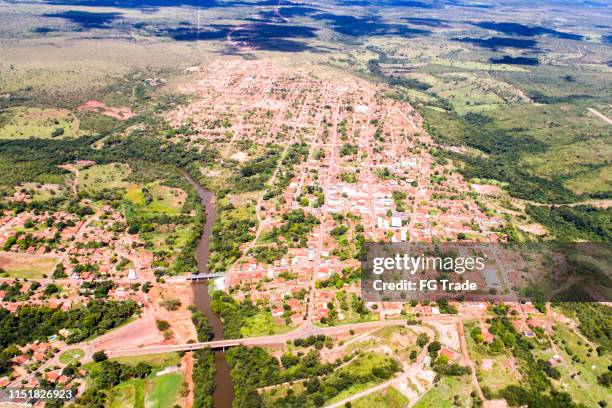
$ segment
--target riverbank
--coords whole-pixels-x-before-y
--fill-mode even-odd
[[[186,174],[187,180],[193,185],[205,209],[206,219],[203,227],[202,234],[196,249],[196,256],[199,273],[208,273],[208,262],[210,255],[210,251],[209,247],[212,233],[212,228],[216,219],[216,211],[215,198],[214,194],[204,188],[192,178]],[[215,388],[213,394],[213,406],[216,408],[231,408],[234,397],[234,391],[229,369],[224,352],[218,351],[214,353],[215,370],[214,379]],[[220,319],[211,309],[212,298],[208,290],[209,281],[203,281],[192,283],[194,303],[199,310],[206,316],[214,334],[214,340],[223,340],[223,325]]]

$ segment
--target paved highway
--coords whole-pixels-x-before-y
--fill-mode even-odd
[[[320,334],[331,336],[343,333],[352,330],[358,330],[390,326],[406,325],[406,320],[402,319],[395,319],[391,320],[387,320],[358,323],[329,327],[317,327],[308,322],[291,332],[277,335],[244,338],[192,343],[167,345],[155,345],[133,348],[106,350],[105,351],[109,357],[120,357],[194,350],[205,348],[220,349],[241,345],[250,346],[263,346],[284,345],[287,341]],[[434,316],[422,319],[423,323],[427,323],[427,321],[435,321],[441,323],[456,323],[460,318],[453,316]]]

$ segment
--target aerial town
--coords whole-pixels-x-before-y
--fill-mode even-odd
[[[127,228],[126,208],[98,197],[109,191],[96,188],[96,183],[116,182],[130,172],[119,164],[103,165],[84,158],[60,165],[70,173],[64,185],[22,186],[7,200],[22,210],[5,209],[0,223],[3,270],[36,265],[36,270],[14,280],[5,270],[0,288],[1,305],[8,313],[18,313],[24,305],[57,308],[65,312],[100,300],[132,303],[135,313],[113,330],[99,337],[86,336],[78,329],[62,329],[47,338],[19,346],[10,360],[10,375],[1,379],[2,388],[52,386],[76,391],[77,399],[86,394],[91,373],[81,362],[93,359],[179,353],[182,357],[156,374],[163,377],[179,371],[186,384],[178,405],[192,406],[198,387],[189,376],[194,370],[194,358],[184,351],[206,347],[208,338],[201,338],[190,304],[198,304],[190,287],[197,276],[207,279],[214,291],[231,295],[224,306],[212,306],[228,324],[222,308],[237,304],[250,305],[254,318],[240,326],[236,340],[213,339],[210,346],[266,345],[278,359],[311,336],[324,338],[325,347],[317,354],[320,364],[359,366],[360,353],[385,355],[400,362],[399,373],[372,383],[372,389],[332,399],[328,406],[342,406],[391,387],[406,401],[416,402],[438,385],[440,372],[471,373],[462,388],[473,390],[468,399],[492,407],[507,405],[493,393],[498,384],[482,386],[482,373],[501,367],[516,377],[521,374],[514,358],[472,358],[474,346],[496,346],[495,316],[504,305],[486,300],[417,302],[362,299],[360,250],[364,242],[406,242],[437,243],[461,241],[495,243],[505,241],[504,214],[486,205],[500,193],[495,186],[469,183],[440,152],[446,147],[437,144],[423,127],[423,118],[409,105],[385,96],[388,89],[355,78],[341,77],[322,80],[305,70],[285,68],[269,60],[246,62],[228,58],[190,71],[194,79],[180,89],[195,99],[166,113],[173,132],[171,141],[197,151],[218,143],[220,162],[199,169],[211,185],[228,182],[223,167],[233,163],[239,166],[265,155],[274,155],[274,166],[260,185],[224,196],[234,211],[241,210],[256,218],[232,263],[215,263],[213,250],[206,266],[211,274],[170,273],[164,266],[176,256],[159,254],[160,243],[146,244],[148,234]],[[514,302],[505,310],[517,335],[536,339],[553,338],[559,318],[573,331],[576,323],[545,304]],[[46,188],[73,197],[72,208],[53,211],[27,206]],[[263,401],[278,404],[290,397],[286,386],[274,384],[257,389]],[[508,290],[507,277],[493,271],[482,277],[486,289]],[[412,348],[410,338],[424,338],[412,354],[397,351]],[[564,358],[556,351],[547,364],[554,368]],[[96,180],[89,184],[89,172],[105,165],[108,172],[91,173]],[[183,189],[170,192],[176,201],[185,201]],[[395,339],[389,343],[378,344],[382,335]],[[519,271],[520,259],[508,259]],[[135,185],[126,184],[128,197]],[[431,361],[444,361],[445,369]]]
[[[610,176],[610,45],[605,7],[551,4],[439,1],[377,3],[327,0],[315,3],[248,1],[173,2],[29,1],[18,5],[0,0],[0,51],[8,62],[0,61],[0,407],[140,408],[379,407],[383,408],[484,407],[575,408],[612,406],[612,316]],[[535,21],[533,8],[548,17]]]
[[[299,326],[310,308],[311,318],[318,321],[329,319],[328,303],[336,301],[337,288],[317,287],[316,281],[328,281],[332,276],[341,277],[360,266],[356,242],[455,241],[459,239],[496,242],[502,221],[494,214],[488,215],[478,193],[459,175],[432,157],[433,142],[423,129],[421,117],[408,105],[395,102],[384,97],[384,89],[377,89],[366,82],[344,79],[317,81],[305,72],[288,72],[267,61],[245,64],[241,61],[223,61],[208,68],[203,79],[187,88],[200,97],[197,101],[170,114],[170,122],[176,127],[184,126],[186,119],[195,124],[210,123],[212,117],[231,117],[233,125],[224,129],[195,126],[188,143],[213,142],[226,132],[232,135],[225,152],[232,154],[232,143],[246,140],[258,145],[281,141],[285,147],[281,158],[296,144],[305,142],[307,149],[290,170],[280,163],[255,207],[258,223],[254,239],[242,248],[244,255],[227,270],[221,284],[242,301],[246,293],[255,301],[268,301],[275,317],[284,316]],[[298,239],[280,232],[290,219],[285,214],[310,216],[313,224]],[[379,314],[396,314],[402,306],[393,303],[380,307]],[[358,283],[347,287],[352,296],[358,296]],[[290,307],[290,313],[284,312],[284,299]],[[341,313],[337,320],[345,320]]]

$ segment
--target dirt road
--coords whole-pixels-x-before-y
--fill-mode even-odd
[[[598,117],[609,125],[612,125],[612,119],[609,118],[603,114],[594,109],[590,108],[587,108],[587,110],[593,114]]]

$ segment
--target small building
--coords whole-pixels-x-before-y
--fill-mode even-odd
[[[138,277],[135,270],[133,269],[129,269],[128,274],[128,279],[131,280],[136,280]]]

